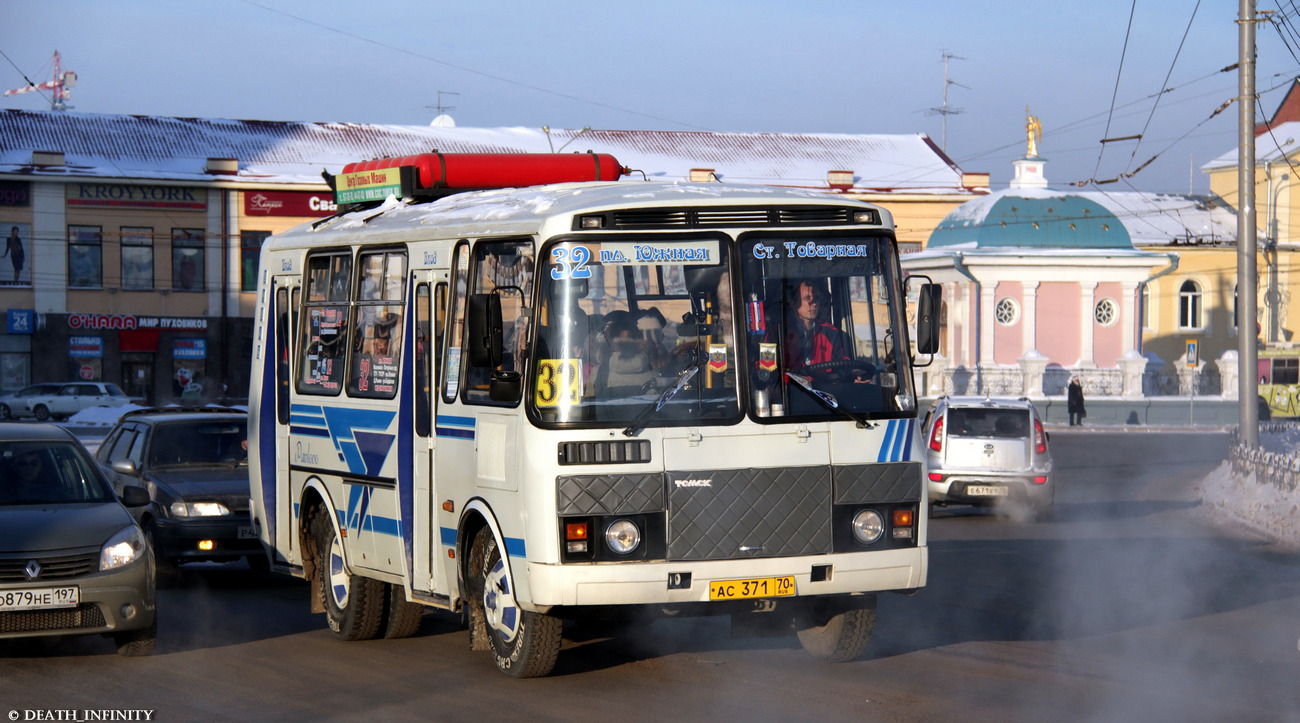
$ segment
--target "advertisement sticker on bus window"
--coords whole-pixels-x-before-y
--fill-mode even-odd
[[[669,264],[692,265],[717,264],[720,260],[718,240],[699,240],[687,243],[679,242],[666,243],[656,242],[608,242],[601,245],[598,262],[605,265],[624,266]]]
[[[461,368],[461,347],[450,347],[447,352],[446,393],[449,398],[455,398],[458,393],[460,372]]]
[[[538,361],[534,400],[537,407],[552,407],[577,405],[582,394],[581,359],[543,359]]]

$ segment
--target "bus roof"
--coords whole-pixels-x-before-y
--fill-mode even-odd
[[[700,206],[826,206],[875,209],[882,227],[893,231],[893,220],[887,211],[875,205],[822,192],[769,186],[651,181],[565,183],[542,186],[465,192],[426,202],[404,202],[392,197],[381,204],[350,211],[321,221],[304,224],[272,237],[266,244],[267,249],[348,243],[359,235],[375,241],[394,241],[541,233],[548,236],[572,230],[571,216],[625,208]],[[730,223],[733,228],[744,224]]]

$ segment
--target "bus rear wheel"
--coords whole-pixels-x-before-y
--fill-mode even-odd
[[[329,520],[323,516],[317,516],[315,524],[314,536],[316,541],[318,593],[323,601],[329,627],[336,636],[345,640],[369,640],[379,636],[384,618],[385,592],[384,583],[353,574],[346,569],[341,540]]]
[[[823,662],[848,662],[863,656],[872,638],[876,617],[875,599],[872,595],[869,600],[854,600],[847,604],[843,601],[831,598],[813,599],[796,619],[796,629],[801,645],[810,657]]]
[[[549,674],[554,667],[562,641],[562,621],[555,617],[522,609],[515,598],[513,581],[491,529],[482,528],[475,539],[469,560],[472,615],[481,616],[497,667],[508,676],[516,678],[540,677]]]

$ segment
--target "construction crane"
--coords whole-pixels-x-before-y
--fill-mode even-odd
[[[69,107],[66,102],[71,98],[71,90],[76,84],[77,76],[74,71],[62,71],[60,53],[56,50],[53,56],[53,79],[42,83],[36,84],[28,80],[28,85],[21,88],[6,91],[2,94],[6,97],[30,92],[47,90],[52,91],[50,98],[52,111],[64,111]]]

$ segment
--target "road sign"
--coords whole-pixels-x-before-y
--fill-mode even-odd
[[[1198,364],[1198,341],[1186,341],[1186,365],[1189,367],[1196,367]]]

